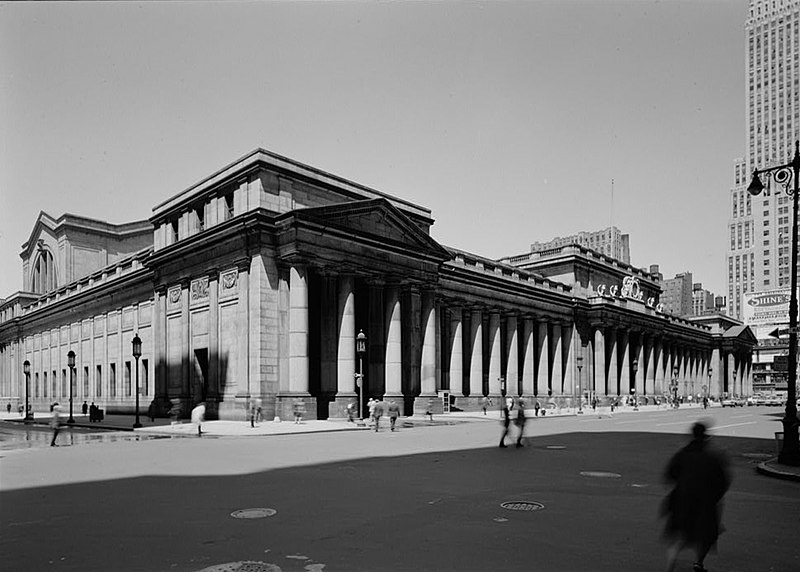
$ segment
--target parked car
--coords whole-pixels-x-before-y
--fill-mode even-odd
[[[765,405],[770,406],[777,406],[779,407],[784,405],[784,401],[781,397],[777,396],[770,396],[765,399]]]
[[[722,398],[721,405],[723,407],[738,407],[736,406],[742,407],[745,403],[745,399],[734,398],[732,397]]]

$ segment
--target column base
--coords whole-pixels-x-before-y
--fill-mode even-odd
[[[315,420],[319,419],[318,410],[318,402],[317,398],[304,392],[298,393],[283,393],[276,396],[274,416],[274,420],[288,421],[291,422],[295,421],[295,404],[299,404],[300,420]]]
[[[354,417],[357,417],[358,413],[358,395],[354,392],[347,393],[337,393],[328,403],[328,418],[347,418],[347,408],[348,404],[352,403],[354,407]]]

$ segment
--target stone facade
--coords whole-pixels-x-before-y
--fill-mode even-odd
[[[259,149],[157,206],[147,224],[151,237],[143,247],[140,222],[114,227],[82,218],[83,244],[114,242],[115,255],[100,267],[79,256],[70,273],[57,272],[54,287],[42,293],[20,292],[0,302],[0,391],[4,400],[24,401],[26,393],[37,409],[68,398],[71,378],[73,400],[94,402],[110,412],[130,412],[134,408],[137,378],[144,410],[152,402],[161,415],[178,402],[186,416],[197,402],[205,401],[209,418],[244,419],[250,400],[260,399],[265,418],[288,417],[299,399],[310,418],[343,417],[346,405],[357,399],[356,372],[363,372],[362,398],[383,397],[401,402],[407,415],[447,393],[452,407],[477,410],[483,396],[517,395],[562,404],[574,403],[578,396],[606,401],[634,394],[645,400],[666,395],[673,376],[707,387],[708,395],[749,394],[751,336],[747,327],[726,338],[731,325],[716,328],[665,315],[658,310],[659,284],[645,273],[581,247],[569,246],[548,259],[495,261],[440,245],[430,237],[431,213],[427,209]],[[36,269],[24,263],[49,226],[40,219],[23,249],[23,270],[27,277]],[[143,343],[141,360],[131,357],[131,341],[136,333]],[[355,341],[359,331],[367,336],[366,354],[356,355]],[[65,356],[70,349],[77,354],[75,371],[68,372]],[[22,373],[26,359],[31,364],[29,380]]]

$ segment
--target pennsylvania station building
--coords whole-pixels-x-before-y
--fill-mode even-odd
[[[576,244],[494,260],[438,243],[430,234],[434,221],[428,209],[259,148],[153,208],[151,219],[117,224],[67,214],[55,218],[41,211],[21,249],[23,290],[0,299],[0,399],[16,407],[28,399],[35,411],[46,411],[53,401],[93,402],[109,413],[133,413],[138,385],[143,411],[153,404],[159,416],[179,401],[185,414],[204,401],[208,418],[245,419],[250,401],[260,398],[266,419],[290,417],[293,404],[302,399],[308,418],[342,417],[359,395],[356,373],[363,371],[361,398],[396,399],[407,416],[433,405],[477,411],[483,397],[518,396],[552,406],[574,407],[578,399],[606,404],[633,398],[644,404],[671,398],[751,394],[751,353],[756,340],[748,328],[723,314],[687,320],[660,312],[661,277]],[[140,360],[132,356],[132,340],[137,334],[142,343]],[[356,337],[366,336],[365,352],[356,353]],[[74,351],[74,368],[67,360]]]

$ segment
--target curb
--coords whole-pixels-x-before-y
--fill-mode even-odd
[[[770,477],[800,482],[800,473],[795,473],[779,470],[768,464],[777,461],[777,457],[758,464],[756,467],[757,472]]]

